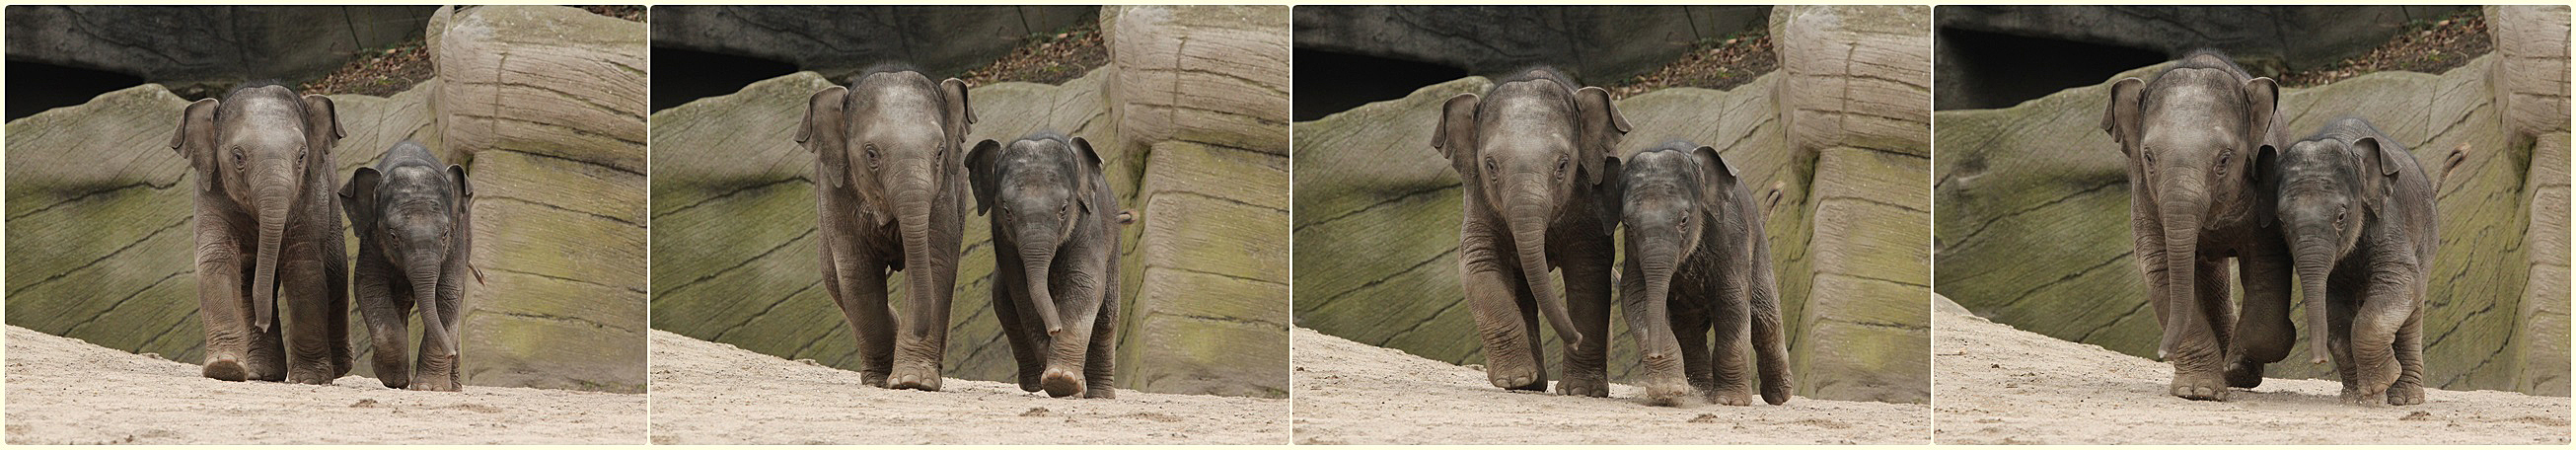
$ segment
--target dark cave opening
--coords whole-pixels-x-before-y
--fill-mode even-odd
[[[142,77],[120,73],[9,59],[5,64],[8,75],[6,109],[6,118],[13,121],[51,109],[82,104],[101,94],[145,84]]]
[[[1936,93],[1943,98],[1938,109],[1975,109],[2008,107],[2069,88],[2097,84],[2120,72],[2166,61],[2169,56],[2157,51],[2117,46],[1991,33],[1943,27],[1937,37],[1945,48],[1942,57],[1956,59],[1941,61],[1943,77],[1958,77],[1942,80],[1939,84],[1952,89]]]
[[[794,64],[772,60],[656,46],[651,48],[653,72],[650,77],[651,109],[656,112],[703,98],[731,94],[755,82],[794,73],[800,70]]]
[[[1311,121],[1372,102],[1400,99],[1423,87],[1468,76],[1467,70],[1435,64],[1303,48],[1296,48],[1294,53],[1296,84],[1300,86],[1294,99],[1293,121]]]

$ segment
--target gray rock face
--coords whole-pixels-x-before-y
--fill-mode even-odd
[[[1769,7],[1755,6],[1303,6],[1295,9],[1297,47],[1438,64],[1466,69],[1471,74],[1495,76],[1537,65],[1551,65],[1591,83],[1606,83],[1634,75],[1668,62],[1700,40],[1717,39],[1762,29]]]
[[[420,36],[434,6],[224,6],[200,7],[136,6],[13,6],[6,9],[8,58],[137,75],[148,81],[180,89],[200,83],[218,87],[255,79],[308,80],[334,70],[360,50],[378,49]]]
[[[655,7],[652,18],[653,45],[714,53],[747,56],[783,61],[841,82],[872,65],[890,61],[905,61],[933,74],[957,74],[1008,54],[1028,36],[1055,31],[1090,18],[1096,6],[757,6],[679,5]]]
[[[2135,64],[2170,59],[2198,49],[2224,50],[2258,76],[2277,76],[2285,72],[2321,67],[2361,54],[2386,41],[2407,26],[2409,21],[2440,18],[2471,6],[2055,6],[1979,5],[1940,7],[1936,24],[1943,30],[1964,30],[2030,40],[2028,45],[2052,46],[2066,44],[2107,46],[2094,54],[2069,56],[2081,58],[2103,58],[2126,51],[2144,51],[2154,55]],[[2034,95],[1980,87],[2014,83],[2013,67],[1965,67],[1961,64],[1998,64],[1955,57],[1981,50],[1960,48],[1945,38],[1938,69],[1942,86],[1940,109],[2002,107]],[[2055,86],[2074,86],[2087,81],[2075,81]],[[2050,68],[2034,68],[2030,71],[2045,72]],[[2000,61],[2004,64],[2018,64],[2022,61]],[[2011,52],[2015,49],[1982,50]]]
[[[465,165],[478,191],[475,261],[486,282],[467,289],[463,346],[466,384],[640,392],[643,387],[644,270],[643,179],[639,168],[621,169],[615,161],[643,159],[641,143],[611,140],[622,128],[641,134],[643,72],[616,69],[618,61],[640,61],[645,51],[643,25],[563,7],[498,6],[478,8],[436,22],[446,28],[440,76],[393,97],[333,95],[347,135],[333,152],[342,175],[375,162],[384,150],[403,139],[421,141],[449,162]],[[193,364],[203,359],[193,263],[191,169],[166,146],[184,101],[155,84],[102,95],[87,104],[48,111],[8,123],[10,324]],[[544,78],[504,76],[496,91],[515,107],[495,108],[440,95],[474,88],[448,81],[500,74],[447,72],[507,53],[512,68],[553,67]],[[559,132],[467,133],[449,125],[478,121],[554,124]],[[359,361],[370,357],[362,320],[352,314]],[[369,365],[359,364],[356,375],[373,376]],[[492,53],[479,56],[457,55],[464,49]],[[530,93],[581,92],[582,97]],[[614,69],[583,72],[567,66]]]

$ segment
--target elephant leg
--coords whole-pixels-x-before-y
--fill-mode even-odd
[[[991,277],[993,310],[1016,364],[1016,379],[1020,389],[1026,392],[1041,392],[1040,378],[1045,362],[1043,352],[1047,347],[1045,334],[1033,331],[1044,327],[1041,323],[1022,316],[1019,310],[1024,301],[1018,287],[1025,283],[1021,262],[1009,252],[996,252],[1001,254]]]
[[[1100,276],[1110,273],[1103,267],[1115,263],[1104,257],[1096,260],[1066,260],[1051,271],[1056,279],[1051,281],[1049,290],[1064,301],[1057,303],[1064,315],[1063,332],[1052,339],[1048,363],[1040,383],[1051,396],[1061,397],[1085,394],[1094,383],[1087,377],[1093,374],[1092,359],[1115,357],[1110,354],[1092,354],[1092,350],[1102,343],[1095,341],[1096,333],[1102,330],[1102,313],[1115,298]],[[1080,246],[1064,251],[1069,255],[1084,255]]]
[[[2228,267],[2223,262],[2203,260],[2193,264],[2194,273],[2175,275],[2195,277],[2195,289],[2190,298],[2173,299],[2184,302],[2196,302],[2197,311],[2203,315],[2196,321],[2183,321],[2165,326],[2206,324],[2205,328],[2192,329],[2190,339],[2206,341],[2178,343],[2177,347],[2185,350],[2169,356],[2175,368],[2175,375],[2169,387],[2173,395],[2196,400],[2225,401],[2230,393],[2225,377],[2225,351],[2231,343],[2235,311],[2229,308]],[[2202,349],[2219,351],[2193,351]]]
[[[930,260],[944,263],[945,267],[906,267],[906,271],[927,271],[922,273],[905,273],[907,277],[926,276],[931,278],[927,292],[914,292],[907,289],[904,311],[908,317],[899,324],[900,332],[895,343],[894,362],[887,383],[891,388],[938,391],[943,383],[941,372],[952,302],[955,272],[955,240],[933,240],[949,244],[945,253],[936,248],[923,250],[935,252]],[[1056,347],[1064,344],[1050,342]]]
[[[463,273],[451,272],[442,279],[435,298],[427,300],[438,302],[438,318],[423,316],[422,321],[439,320],[451,341],[442,343],[438,346],[443,353],[428,353],[429,345],[422,345],[419,380],[431,390],[458,391],[463,387],[461,380],[462,355],[461,340],[462,333],[461,318],[464,307],[462,293]]]
[[[1098,309],[1084,370],[1087,385],[1085,391],[1085,398],[1115,398],[1114,368],[1117,343],[1117,325],[1120,313],[1119,292],[1114,284],[1101,295],[1104,299]],[[1118,280],[1114,264],[1105,280]]]
[[[839,245],[826,244],[824,248],[823,282],[851,328],[857,345],[862,383],[872,386],[886,387],[892,364],[892,350],[895,339],[896,323],[888,301],[885,283],[886,277],[882,266],[865,262],[849,248]]]
[[[2393,343],[2394,354],[2400,366],[2400,373],[2397,379],[2388,390],[2386,395],[2388,404],[2401,406],[2420,404],[2424,401],[2424,388],[2421,382],[2423,374],[2421,323],[2420,313],[2412,316],[2400,327]]]
[[[1464,300],[1470,308],[1486,361],[1485,366],[1489,381],[1494,386],[1510,390],[1546,390],[1543,355],[1538,343],[1535,299],[1530,299],[1511,252],[1500,247],[1498,233],[1471,217],[1467,220],[1460,247],[1461,281]]]
[[[412,307],[411,291],[393,286],[394,279],[388,275],[391,269],[372,249],[362,249],[356,268],[354,295],[361,315],[368,325],[372,346],[372,369],[384,386],[397,389],[405,388],[410,384],[411,367],[405,355],[410,350],[408,320]]]
[[[1751,317],[1746,286],[1739,282],[1720,287],[1720,292],[1710,298],[1713,310],[1710,321],[1714,324],[1715,340],[1711,347],[1716,388],[1711,395],[1713,402],[1734,406],[1747,406],[1752,404],[1753,383],[1752,364],[1749,353],[1751,349]]]
[[[2395,383],[2402,373],[2402,366],[2395,353],[2395,342],[2401,330],[2414,314],[2412,291],[2404,285],[2413,280],[2403,276],[2389,280],[2384,273],[2374,273],[2364,281],[2368,285],[2355,287],[2362,290],[2362,298],[2351,327],[2351,349],[2355,365],[2356,403],[2378,398]]]
[[[2286,359],[2296,341],[2297,333],[2290,316],[2294,275],[2282,243],[2277,240],[2259,239],[2252,256],[2239,258],[2238,273],[2244,294],[2241,304],[2241,313],[2234,324],[2226,374],[2229,387],[2252,388],[2261,384],[2265,365]],[[2224,293],[2224,285],[2220,285],[2214,290]]]
[[[240,245],[228,237],[221,221],[205,212],[206,199],[199,199],[200,210],[196,219],[197,263],[196,269],[199,317],[203,327],[204,358],[201,376],[228,381],[242,381],[254,378],[253,368],[247,363],[250,346],[255,339],[255,330],[250,330],[246,277],[242,270],[244,258],[236,249]]]
[[[1684,373],[1694,391],[1703,397],[1714,400],[1719,388],[1719,382],[1714,370],[1715,350],[1710,344],[1710,336],[1713,324],[1707,308],[1686,308],[1673,315],[1673,323],[1678,346],[1682,353]]]
[[[1591,338],[1566,346],[1567,358],[1563,381],[1559,381],[1557,391],[1564,395],[1606,397],[1610,394],[1606,359],[1609,342],[1613,340],[1608,332],[1611,313],[1611,287],[1612,253],[1605,238],[1604,247],[1596,252],[1569,252],[1561,257],[1566,262],[1561,269],[1569,313],[1580,333]]]
[[[281,303],[293,313],[294,322],[278,324],[277,328],[288,328],[287,341],[289,345],[287,376],[289,382],[309,384],[329,384],[342,373],[336,370],[345,363],[335,363],[334,357],[347,354],[345,329],[334,339],[331,323],[335,319],[345,328],[347,307],[344,295],[333,295],[326,291],[331,285],[322,262],[316,259],[311,244],[288,245],[288,254],[302,256],[281,261],[278,270]]]
[[[1693,351],[1704,350],[1697,334],[1689,334],[1681,324],[1686,321],[1679,304],[1651,297],[1638,263],[1631,261],[1623,266],[1620,280],[1620,309],[1642,354],[1639,369],[1649,404],[1669,406],[1688,406],[1685,399],[1691,398],[1695,391],[1692,385],[1696,375],[1689,370],[1692,362],[1704,363]],[[1657,326],[1672,327],[1671,339],[1647,331]],[[1667,287],[1667,297],[1675,297],[1673,288]],[[1594,335],[1606,340],[1615,338],[1604,335]],[[1657,319],[1666,323],[1656,324]]]
[[[2345,401],[2350,402],[2357,398],[2355,366],[2351,349],[2351,326],[2359,301],[2359,295],[2343,289],[2329,289],[2328,299],[2325,303],[2327,311],[2328,342],[2314,345],[2326,345],[2342,386],[2341,395]]]

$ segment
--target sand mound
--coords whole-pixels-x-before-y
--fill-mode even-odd
[[[1614,384],[1611,398],[1579,398],[1527,392],[1508,392],[1489,385],[1480,369],[1457,366],[1298,328],[1294,330],[1293,377],[1297,443],[1306,444],[1925,444],[1929,419],[1926,405],[1821,400],[1799,397],[1782,406],[1733,407],[1713,405],[1684,408],[1648,406],[1639,401],[1640,388]]]
[[[1112,400],[1060,399],[1022,391],[1014,384],[949,378],[942,382],[943,392],[892,390],[862,385],[858,373],[743,350],[728,344],[708,342],[654,329],[651,334],[652,443],[663,444],[1282,444],[1288,441],[1286,400],[1220,396],[1157,394],[1123,390]]]
[[[6,337],[6,435],[8,444],[643,444],[645,395],[560,390],[469,386],[462,393],[401,391],[384,388],[377,380],[349,375],[329,385],[221,381],[199,377],[200,366],[105,348],[82,341],[9,326]]]
[[[1945,444],[2102,444],[2125,443],[2188,444],[2565,444],[2570,442],[2569,399],[2498,391],[2428,391],[2426,404],[2402,407],[2342,405],[2338,402],[2338,380],[2268,379],[2257,389],[2235,391],[2227,402],[2190,401],[2166,394],[2172,368],[2168,364],[2115,352],[2093,345],[2063,341],[1997,324],[1950,305],[1935,313],[1935,359],[1938,442]],[[2306,364],[2299,353],[2290,361],[2272,365]]]

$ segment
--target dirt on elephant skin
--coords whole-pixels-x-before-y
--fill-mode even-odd
[[[1426,359],[1393,349],[1372,346],[1302,328],[1294,328],[1293,376],[1297,444],[1928,444],[1929,408],[1925,405],[1795,398],[1783,405],[1663,407],[1643,404],[1640,387],[1613,384],[1611,398],[1568,397],[1547,393],[1505,391],[1489,385],[1482,370]]]
[[[347,376],[327,385],[222,381],[200,377],[200,366],[106,348],[10,325],[6,334],[6,442],[13,444],[643,444],[645,395],[524,388],[467,386],[463,392],[420,392],[389,389],[369,377]]]
[[[659,330],[650,331],[652,395],[651,442],[661,444],[1287,444],[1288,401],[1279,399],[1147,393],[1121,389],[1116,399],[1055,398],[1020,390],[1015,384],[945,378],[940,392],[886,389],[864,385],[858,372],[826,367],[807,360],[792,361]]]
[[[2065,341],[1991,322],[1942,299],[1935,314],[1936,442],[1943,444],[2564,444],[2570,443],[2570,399],[2487,390],[2464,392],[2427,389],[2425,404],[2406,406],[2353,406],[2338,401],[2339,381],[2267,378],[2258,388],[2234,390],[2226,402],[2186,400],[2166,393],[2172,366],[2091,345]],[[2294,355],[2280,364],[2306,364],[2304,355]]]

